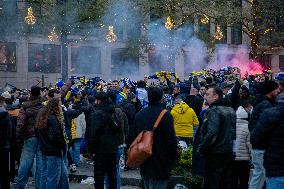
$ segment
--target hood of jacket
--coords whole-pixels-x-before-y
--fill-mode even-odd
[[[6,108],[7,111],[10,110],[20,109],[18,108],[20,107],[14,104],[7,104],[5,108]]]
[[[218,106],[228,106],[228,108],[231,104],[230,101],[226,98],[222,98],[218,100],[210,105],[209,107]]]
[[[115,105],[114,105],[111,103],[104,103],[102,104],[101,104],[97,106],[98,110],[100,110],[106,113],[114,113],[115,111]]]
[[[255,106],[260,103],[266,100],[267,101],[273,105],[277,104],[276,103],[276,98],[275,100],[271,99],[270,99],[266,96],[260,96],[260,97],[256,99],[255,103],[253,105]]]
[[[186,113],[186,111],[190,108],[186,103],[182,102],[183,103],[175,104],[172,110],[178,112],[176,113],[182,114]]]
[[[31,96],[29,100],[23,103],[22,107],[27,108],[32,107],[38,104],[43,102],[43,99],[40,97],[35,97]]]
[[[8,116],[8,113],[4,107],[0,107],[0,119],[5,117]]]

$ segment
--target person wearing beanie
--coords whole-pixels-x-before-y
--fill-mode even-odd
[[[2,93],[1,96],[6,99],[11,99],[11,94],[7,91],[6,91]]]
[[[276,81],[269,80],[261,83],[260,86],[262,96],[257,99],[255,104],[254,105],[249,124],[249,129],[250,133],[252,133],[256,127],[259,121],[260,116],[263,111],[276,105],[276,99],[278,95],[281,91],[279,85]],[[252,152],[251,150],[252,161],[254,168],[252,176],[249,185],[249,189],[261,189],[264,184],[266,178],[265,175],[265,169],[263,165],[263,161],[265,150],[265,146],[264,146],[260,143],[252,143]]]
[[[89,128],[86,128],[86,138],[89,152],[92,154],[95,154],[94,159],[94,164],[95,168],[94,171],[95,185],[94,183],[96,189],[104,189],[104,178],[106,174],[108,178],[109,189],[114,189],[118,188],[117,181],[116,167],[118,163],[117,160],[117,151],[123,139],[123,127],[124,123],[122,117],[118,114],[122,113],[121,109],[119,113],[105,92],[98,92],[95,97],[96,109],[93,116],[92,122]]]
[[[153,140],[153,151],[152,156],[143,163],[140,167],[140,173],[143,179],[144,183],[144,188],[166,188],[170,177],[171,168],[172,170],[174,163],[177,156],[177,139],[175,134],[173,122],[173,118],[169,111],[163,115],[160,123],[155,130]],[[161,88],[157,87],[150,87],[148,91],[149,106],[143,109],[136,114],[134,122],[134,132],[132,137],[133,141],[141,132],[146,130],[151,131],[153,128],[155,122],[162,110],[164,109],[162,104],[163,92]]]
[[[31,95],[28,101],[23,103],[18,116],[17,123],[16,132],[16,136],[17,140],[24,142],[20,162],[18,173],[16,180],[16,189],[24,188],[28,181],[29,176],[29,172],[31,169],[34,161],[34,157],[36,157],[36,167],[35,180],[36,188],[40,188],[41,166],[41,155],[38,143],[38,138],[35,131],[36,118],[39,111],[43,106],[43,100],[40,95],[41,95],[41,88],[37,86],[33,86],[31,89]]]
[[[264,163],[266,178],[266,188],[271,189],[280,189],[284,188],[284,160],[283,162],[284,156],[284,147],[283,149],[284,141],[284,118],[283,120],[284,114],[284,101],[279,100],[276,106],[272,108],[267,109],[260,115],[259,120],[255,128],[251,134],[251,143],[255,146],[263,146],[265,151],[264,158]],[[281,95],[284,95],[283,90]]]
[[[16,140],[16,132],[17,120],[20,110],[19,106],[14,104],[14,100],[12,95],[7,91],[3,93],[2,94],[1,96],[5,98],[5,108],[7,111],[10,117],[10,123],[11,121],[10,128],[11,139],[10,144],[11,148],[10,149],[10,178],[11,182],[15,183],[16,169],[16,160],[18,163],[20,159],[21,149],[21,144],[19,144]]]
[[[250,134],[248,128],[248,120],[249,116],[244,107],[240,106],[239,106],[236,112],[236,138],[234,148],[235,156],[235,160],[233,164],[234,186],[237,188],[242,188],[240,189],[248,188],[248,184],[250,171],[250,152],[251,148],[250,139]]]

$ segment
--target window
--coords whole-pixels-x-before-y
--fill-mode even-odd
[[[279,67],[281,71],[284,71],[284,55],[279,55]]]
[[[262,55],[259,59],[260,64],[261,63],[264,69],[270,69],[271,67],[271,54],[266,54]]]
[[[199,71],[206,66],[206,65],[209,61],[208,56],[194,56],[199,53],[198,50],[200,49],[193,49],[190,51],[183,51],[184,63],[184,72],[185,76],[189,76],[190,74],[191,73],[195,71]]]
[[[96,47],[82,46],[73,45],[71,48],[71,70],[73,70],[73,73],[80,74],[101,74],[101,53],[100,48]]]
[[[16,72],[16,43],[10,43],[0,42],[0,71],[5,71]]]
[[[223,35],[223,38],[220,40],[216,40],[216,43],[219,44],[227,44],[227,24],[222,22],[220,19],[216,19],[215,31],[216,33],[217,25],[220,25],[220,28]]]
[[[199,16],[198,20],[199,32],[206,33],[208,33],[209,35],[210,31],[210,19],[208,17],[209,21],[208,19],[208,23],[205,24],[201,22],[201,19],[205,16]]]
[[[60,73],[61,71],[61,46],[59,45],[45,44],[40,44],[30,43],[28,46],[28,71],[31,72],[53,73]]]
[[[218,44],[226,44],[227,42],[227,25],[220,25],[223,36],[224,37],[220,40],[216,40]]]
[[[231,27],[231,43],[237,45],[242,44],[242,27],[240,23],[239,25],[235,25]]]
[[[165,51],[158,52],[153,49],[149,53],[149,66],[150,74],[154,74],[155,72],[166,71],[175,72],[175,58],[172,54],[172,57],[169,57],[169,53]]]
[[[127,75],[131,75],[138,74],[139,70],[139,57],[134,57],[128,58],[124,57],[122,53],[123,49],[117,49],[112,51],[111,60],[111,73],[115,75],[123,75],[123,76]]]
[[[19,25],[18,24],[14,24],[18,22],[17,11],[17,7],[16,3],[18,2],[11,0],[0,0],[0,22],[0,29],[1,37],[4,35],[8,35],[14,33],[16,33],[18,30]]]

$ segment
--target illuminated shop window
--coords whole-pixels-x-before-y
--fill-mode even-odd
[[[15,72],[17,71],[16,66],[16,43],[10,43],[0,42],[0,71],[4,71]]]
[[[96,47],[82,46],[77,45],[73,45],[72,47],[71,45],[71,72],[74,74],[101,74],[101,55],[100,48]]]
[[[139,57],[134,57],[128,58],[130,57],[125,57],[122,52],[123,52],[123,49],[115,49],[117,50],[113,50],[111,56],[111,73],[115,75],[120,75],[124,76],[138,74],[139,70]]]
[[[59,45],[45,44],[40,44],[30,43],[28,46],[28,71],[31,72],[53,73],[60,73],[61,71],[61,46]]]

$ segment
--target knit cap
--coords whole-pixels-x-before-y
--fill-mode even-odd
[[[262,95],[266,95],[273,91],[279,87],[278,83],[276,81],[268,80],[266,81],[264,81],[261,85],[261,93]]]

